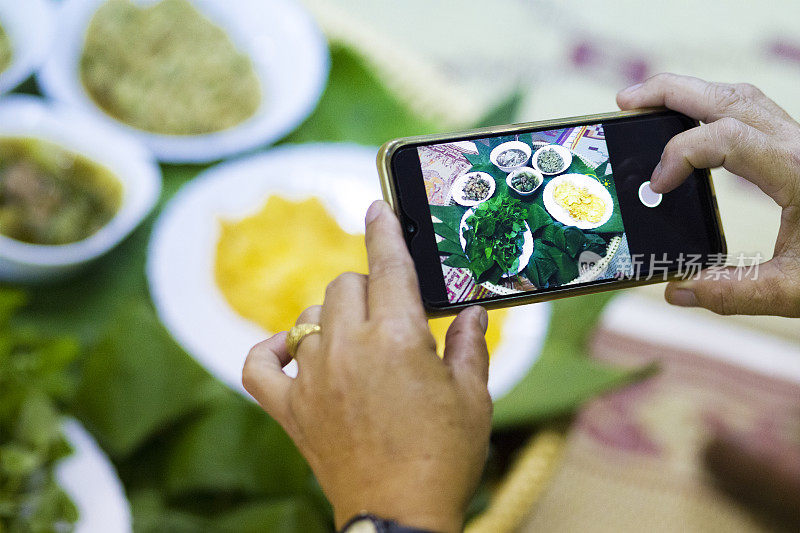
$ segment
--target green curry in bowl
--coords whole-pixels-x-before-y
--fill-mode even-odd
[[[49,142],[34,138],[14,137],[0,137],[0,234],[16,240],[38,245],[59,245],[73,243],[89,237],[109,222],[122,206],[123,185],[111,171],[81,155],[74,153]]]

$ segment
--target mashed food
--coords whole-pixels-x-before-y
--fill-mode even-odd
[[[188,0],[162,0],[152,5],[138,6],[130,0],[109,0],[99,8],[88,26],[80,68],[82,82],[92,98],[106,113],[136,128],[162,134],[186,135],[203,134],[226,129],[241,123],[255,113],[261,102],[260,84],[250,58],[237,50],[225,32],[197,11]]]
[[[577,221],[583,221],[592,223],[596,223],[601,221],[606,210],[606,204],[604,200],[598,196],[590,193],[587,187],[577,186],[569,181],[563,181],[554,189],[554,198],[556,203],[568,211],[571,217]]]
[[[294,202],[278,196],[270,196],[260,211],[241,220],[222,221],[220,235],[216,250],[215,277],[222,294],[237,313],[271,332],[289,329],[303,310],[309,306],[323,303],[326,284],[344,271],[368,272],[363,235],[355,235],[345,232],[317,198]],[[505,310],[490,311],[490,324],[487,337],[490,353],[499,343]],[[441,355],[446,331],[453,318],[439,318],[429,321]]]

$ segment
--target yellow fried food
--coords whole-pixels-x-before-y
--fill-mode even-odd
[[[588,188],[583,186],[577,186],[573,183],[565,180],[556,187],[553,195],[556,203],[568,211],[571,217],[578,221],[584,221],[592,223],[596,223],[601,221],[606,210],[606,204],[604,200],[598,196],[589,192]]]
[[[355,235],[345,232],[317,198],[300,201],[293,201],[277,196],[270,196],[260,211],[240,220],[221,220],[220,236],[216,247],[215,268],[215,280],[226,300],[239,315],[259,325],[270,333],[289,329],[303,310],[309,306],[323,303],[326,284],[344,271],[367,272],[367,264],[363,235]],[[490,352],[499,345],[506,310],[490,311],[489,329],[486,337]],[[441,356],[446,331],[453,318],[448,317],[431,320],[430,325]]]

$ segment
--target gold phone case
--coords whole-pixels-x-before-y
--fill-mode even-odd
[[[391,170],[391,158],[397,150],[407,145],[452,142],[468,137],[485,137],[510,134],[535,129],[550,129],[579,124],[598,123],[612,119],[625,118],[649,115],[665,110],[665,108],[647,108],[630,111],[623,111],[539,121],[487,127],[442,134],[421,135],[390,140],[381,146],[377,155],[377,166],[384,200],[388,202],[399,216],[398,194]],[[460,309],[479,304],[489,309],[513,306],[552,300],[566,297],[583,295],[664,282],[664,279],[633,279],[614,281],[587,286],[565,287],[543,293],[530,292],[517,295],[505,296],[498,300],[473,301],[451,304],[446,308],[426,309],[430,317],[456,314]],[[727,253],[727,247],[713,184],[709,171],[708,176],[712,204],[721,240],[721,253]]]

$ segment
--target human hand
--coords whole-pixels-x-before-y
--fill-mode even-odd
[[[472,307],[461,312],[447,331],[443,360],[438,357],[420,297],[416,274],[397,219],[385,202],[375,202],[367,213],[365,234],[370,276],[345,272],[328,285],[323,305],[310,307],[301,314],[296,323],[318,323],[321,333],[306,336],[297,348],[298,376],[292,380],[280,370],[289,362],[284,331],[253,347],[243,368],[243,384],[264,409],[282,425],[307,460],[333,506],[338,527],[363,510],[408,526],[439,531],[460,531],[466,507],[478,483],[487,454],[492,406],[487,388],[488,354],[484,336],[489,319],[484,308]]]
[[[668,142],[651,179],[651,188],[657,193],[666,193],[678,187],[690,174],[693,169],[722,167],[754,183],[782,208],[781,223],[772,259],[760,265],[757,278],[739,280],[730,266],[730,279],[702,279],[671,282],[667,287],[665,297],[670,303],[686,307],[700,306],[721,314],[771,314],[800,318],[800,124],[753,85],[711,83],[695,78],[670,74],[658,74],[639,84],[621,91],[616,98],[621,110],[653,106],[665,106],[704,122],[700,126],[677,135]]]

